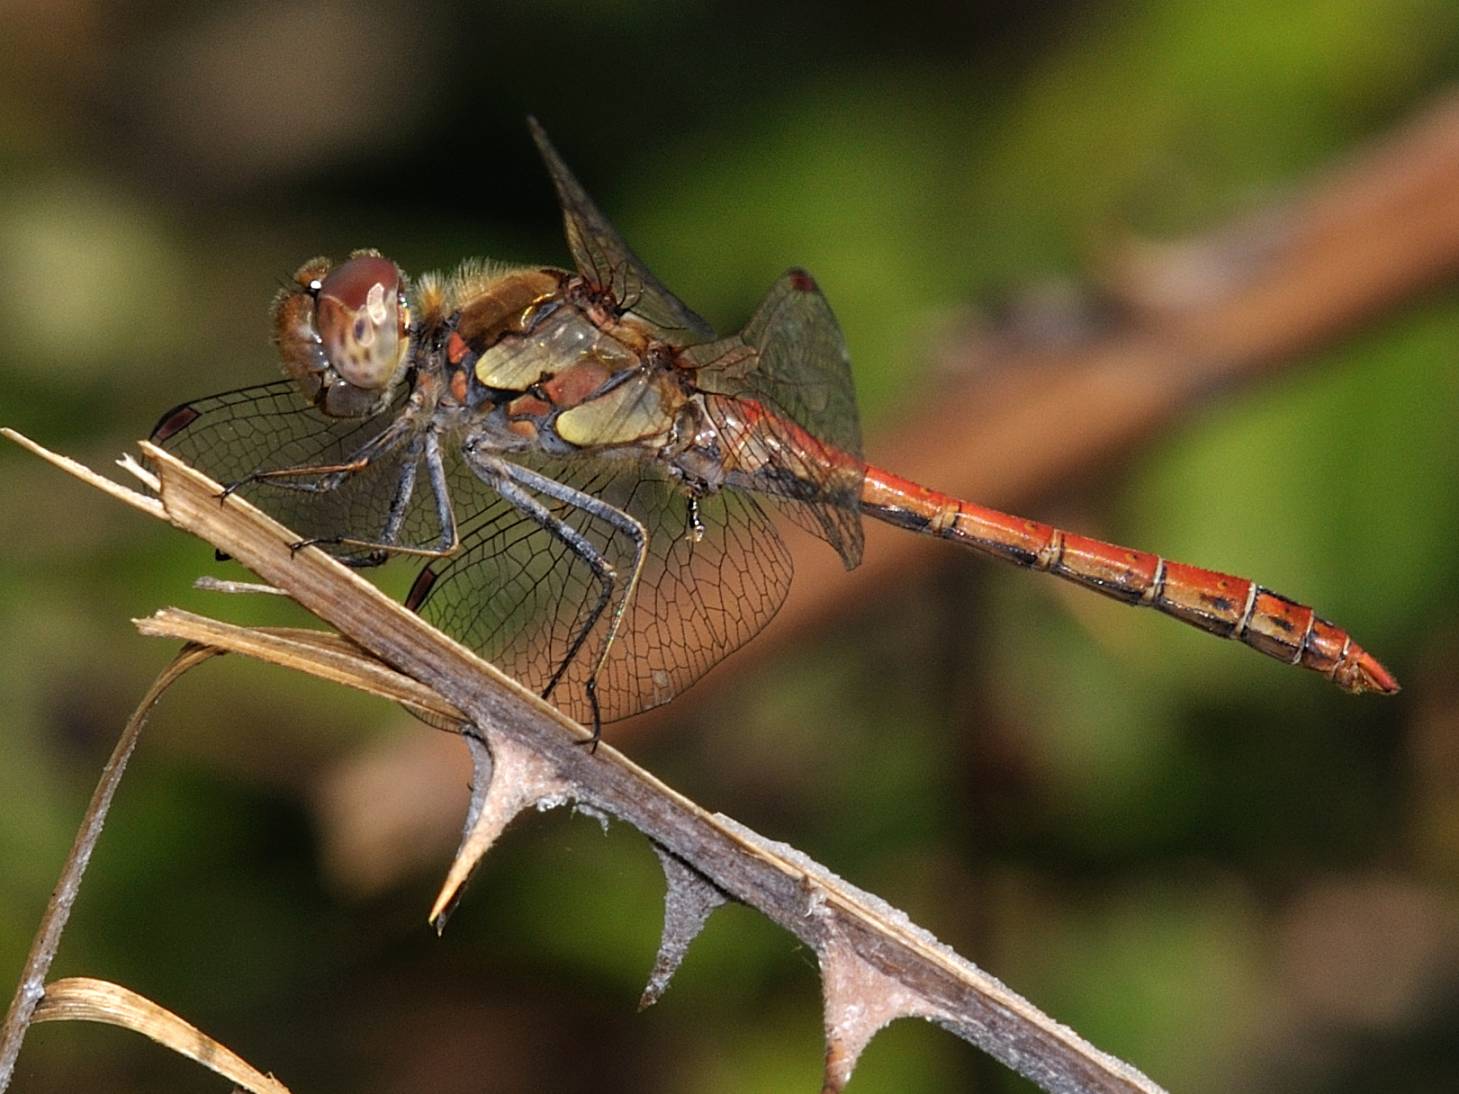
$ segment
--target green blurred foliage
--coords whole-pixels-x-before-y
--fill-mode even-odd
[[[150,5],[131,11],[69,0],[20,6],[0,90],[1,420],[100,467],[179,399],[273,378],[264,314],[273,287],[306,256],[374,244],[414,271],[474,255],[562,262],[558,220],[520,119],[536,112],[585,183],[663,279],[723,330],[740,323],[784,266],[814,270],[848,332],[874,459],[896,466],[876,435],[925,404],[934,350],[967,313],[991,313],[1030,284],[1080,276],[1104,240],[1192,235],[1280,198],[1443,93],[1459,71],[1459,9],[1440,0],[989,4],[446,4]],[[1396,668],[1408,687],[1395,702],[1355,701],[1234,646],[954,554],[896,589],[864,589],[841,624],[712,703],[678,702],[678,732],[632,748],[695,798],[798,846],[890,900],[1062,1020],[1176,1090],[1439,1089],[1456,1067],[1459,978],[1452,929],[1459,856],[1452,545],[1459,534],[1459,305],[1450,286],[1260,386],[1213,397],[1123,466],[1049,487],[1040,517],[1267,582],[1330,611]],[[486,865],[442,942],[423,928],[435,877],[362,898],[331,880],[318,847],[318,784],[369,742],[422,732],[384,705],[230,659],[207,665],[161,707],[124,786],[55,971],[111,977],[156,997],[302,1090],[814,1090],[821,1056],[814,956],[741,908],[719,912],[654,1011],[632,1014],[658,936],[658,866],[640,838],[567,816],[521,823]],[[208,550],[93,497],[14,449],[0,449],[0,618],[13,649],[0,663],[6,717],[0,787],[0,969],[17,969],[100,762],[167,650],[137,638],[125,621],[167,602],[257,623],[302,620],[274,600],[226,602],[188,589]],[[27,1043],[17,1090],[148,1090],[202,1083],[191,1068],[116,1032],[44,1026]],[[898,1023],[874,1043],[851,1091],[1026,1088],[967,1046],[922,1023]],[[1311,911],[1316,889],[1351,895],[1335,918]]]

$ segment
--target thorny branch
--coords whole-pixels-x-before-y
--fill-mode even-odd
[[[870,1037],[897,1017],[922,1017],[955,1033],[1050,1091],[1158,1091],[1139,1071],[1099,1050],[915,925],[877,897],[851,886],[793,848],[766,839],[722,815],[708,813],[605,745],[593,753],[578,746],[588,732],[315,548],[293,551],[297,536],[236,497],[220,505],[220,487],[151,445],[143,446],[157,477],[127,460],[122,463],[158,493],[156,499],[127,491],[6,431],[7,435],[130,504],[201,536],[337,629],[343,638],[309,632],[248,630],[177,612],[164,612],[138,623],[144,633],[182,638],[194,647],[242,652],[393,698],[434,716],[459,712],[476,771],[465,835],[430,917],[439,928],[476,865],[509,821],[521,811],[567,804],[616,817],[648,836],[664,864],[668,888],[663,941],[642,1002],[658,999],[686,948],[718,905],[730,899],[754,907],[816,952],[822,972],[826,1044],[824,1091],[841,1091]]]

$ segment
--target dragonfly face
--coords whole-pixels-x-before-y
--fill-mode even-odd
[[[408,354],[410,317],[403,276],[393,262],[373,252],[356,252],[350,259],[332,268],[327,259],[313,259],[295,272],[295,286],[281,292],[274,304],[275,339],[285,372],[297,382],[304,396],[330,417],[361,417],[375,412],[387,398]]]

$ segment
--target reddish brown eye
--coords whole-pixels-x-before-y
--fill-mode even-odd
[[[352,312],[365,305],[371,289],[376,285],[382,286],[384,294],[393,300],[398,292],[400,280],[399,270],[393,262],[383,257],[366,255],[349,259],[330,271],[321,282],[320,298],[330,297]]]
[[[331,270],[320,282],[315,311],[315,323],[326,359],[340,377],[350,384],[369,391],[383,388],[392,380],[405,356],[407,320],[400,300],[401,274],[393,262],[380,256],[360,255]]]

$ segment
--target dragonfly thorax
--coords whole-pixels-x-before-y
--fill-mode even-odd
[[[294,284],[276,297],[273,313],[275,336],[284,370],[318,408],[331,417],[361,417],[376,412],[388,397],[408,355],[410,315],[404,291],[404,277],[394,263],[375,252],[361,251],[336,267],[328,259],[313,259],[295,273]]]

